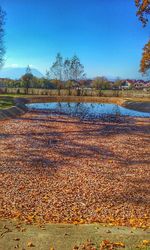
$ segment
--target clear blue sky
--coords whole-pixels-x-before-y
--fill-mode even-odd
[[[38,69],[44,73],[53,61],[57,52],[61,52],[64,57],[69,57],[76,53],[80,57],[81,61],[84,65],[88,78],[99,75],[112,76],[117,76],[125,78],[136,78],[141,76],[138,72],[142,49],[149,37],[150,26],[144,29],[136,16],[136,9],[134,5],[134,0],[45,0],[0,0],[0,5],[7,11],[6,34],[5,40],[7,50],[5,67],[17,65],[21,67],[29,64]]]

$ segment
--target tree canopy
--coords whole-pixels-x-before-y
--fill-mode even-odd
[[[143,53],[140,66],[140,72],[144,74],[148,72],[150,69],[150,39],[146,45],[145,45],[143,49]]]
[[[28,94],[28,88],[29,88],[34,77],[31,70],[29,64],[26,69],[26,73],[22,76],[22,80],[25,87],[27,91]]]
[[[95,78],[92,82],[93,87],[98,90],[100,90],[109,89],[110,85],[110,84],[107,78],[102,76],[102,77],[99,76]]]
[[[137,16],[138,16],[140,21],[142,22],[144,27],[148,24],[150,11],[150,0],[135,0],[135,3],[137,7]],[[150,38],[149,40],[145,46],[144,45],[142,57],[140,65],[140,72],[144,74],[146,74],[150,69]]]
[[[137,15],[139,18],[139,20],[143,23],[143,27],[144,25],[145,27],[148,22],[148,20],[150,12],[150,0],[135,0],[135,3],[137,7]]]

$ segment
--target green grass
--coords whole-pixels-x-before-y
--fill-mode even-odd
[[[3,109],[8,108],[14,105],[14,101],[13,97],[5,96],[0,96],[0,109]]]
[[[33,249],[42,250],[50,250],[52,247],[56,250],[72,250],[75,245],[78,246],[81,244],[86,243],[88,239],[93,243],[95,247],[99,250],[99,247],[103,240],[108,240],[111,242],[121,242],[125,244],[125,250],[135,250],[139,245],[140,247],[138,249],[150,250],[150,246],[144,246],[144,249],[141,241],[146,240],[150,240],[150,230],[146,230],[123,227],[117,227],[107,226],[99,224],[78,225],[52,224],[48,224],[42,227],[34,225],[17,224],[20,222],[14,221],[7,221],[3,220],[5,221],[0,221],[0,235],[1,233],[0,242],[0,250],[10,250],[14,249],[18,244],[18,249],[28,249],[27,245],[30,241],[34,245]],[[116,249],[122,249],[121,247]]]
[[[3,97],[26,97],[28,95],[22,94],[0,94],[0,98]]]

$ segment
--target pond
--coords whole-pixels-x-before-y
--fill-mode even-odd
[[[115,104],[105,103],[88,103],[60,102],[52,102],[50,103],[36,103],[28,104],[27,106],[30,110],[43,111],[47,113],[47,114],[60,115],[67,115],[73,117],[78,117],[84,119],[96,119],[104,117],[109,115],[116,116],[120,116],[141,117],[150,117],[150,113],[141,112],[125,108]]]

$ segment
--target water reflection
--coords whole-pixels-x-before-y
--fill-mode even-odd
[[[113,115],[114,113],[117,117],[118,116],[122,115],[120,109],[121,108],[117,105],[113,105],[115,106],[111,109],[113,109]]]
[[[150,113],[146,113],[132,110],[125,108],[115,104],[95,103],[78,103],[55,102],[51,103],[37,103],[29,104],[27,105],[30,110],[42,110],[47,111],[53,114],[59,114],[68,115],[72,117],[79,117],[83,119],[89,118],[92,119],[98,118],[110,115],[117,116],[122,116],[141,117],[150,117]]]

